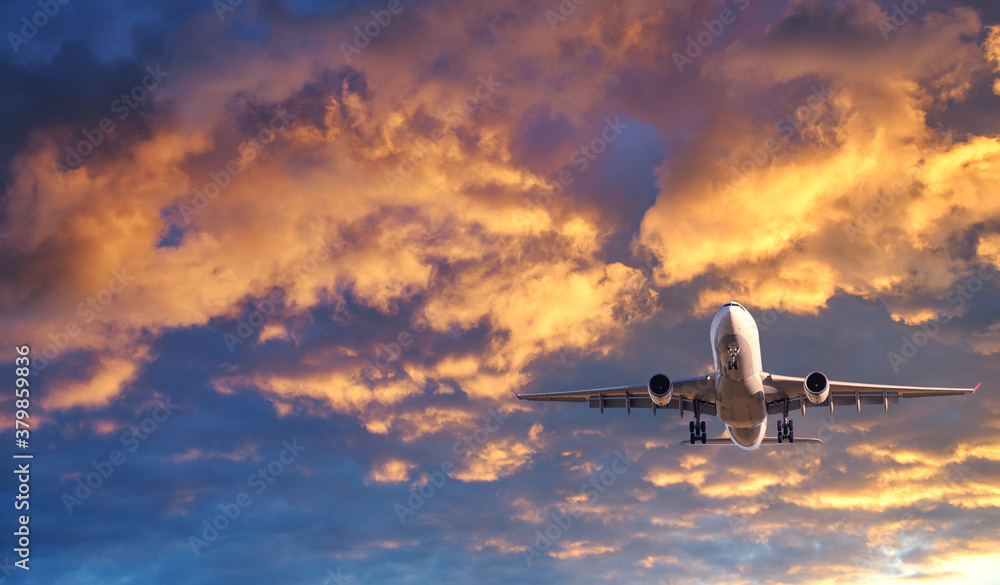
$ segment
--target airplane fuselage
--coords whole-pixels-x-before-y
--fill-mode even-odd
[[[754,320],[747,310],[737,303],[731,302],[725,304],[714,317],[710,331],[714,362],[718,373],[716,377],[716,396],[717,416],[726,426],[730,438],[742,448],[749,450],[756,449],[765,436],[767,412],[763,385],[761,379],[762,366],[758,328]]]

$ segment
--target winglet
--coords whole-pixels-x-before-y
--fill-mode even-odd
[[[976,392],[981,385],[981,382],[975,386],[972,391],[973,395]]]
[[[520,396],[512,389],[511,390],[512,394],[519,400],[520,400]]]

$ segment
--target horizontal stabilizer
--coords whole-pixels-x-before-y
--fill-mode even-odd
[[[718,438],[714,439],[707,439],[705,445],[734,445],[733,441],[728,438]],[[796,438],[792,444],[824,443],[823,441],[817,438]],[[779,444],[779,443],[776,437],[766,437],[762,440],[762,444]],[[683,441],[680,445],[689,445],[694,444],[698,445],[702,444],[699,440],[692,443],[689,441]],[[787,439],[780,444],[789,444]]]

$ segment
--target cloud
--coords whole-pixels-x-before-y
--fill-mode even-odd
[[[519,441],[513,438],[501,438],[490,442],[481,448],[471,452],[471,458],[467,458],[454,475],[456,479],[467,482],[480,481],[493,481],[513,474],[521,468],[530,464],[532,455],[541,450],[544,445],[542,434],[544,430],[541,423],[536,423],[530,428],[528,436],[525,441]]]
[[[416,466],[408,462],[396,459],[392,459],[386,461],[377,467],[372,469],[368,477],[369,481],[375,483],[399,483],[408,481],[410,477],[410,471]]]
[[[704,143],[703,156],[685,162],[684,167],[664,166],[658,203],[646,214],[636,245],[652,250],[660,260],[656,281],[662,285],[684,284],[709,271],[727,275],[715,287],[700,289],[699,308],[705,312],[731,297],[745,298],[758,306],[813,313],[838,293],[885,299],[895,314],[910,323],[927,320],[928,302],[943,301],[951,286],[993,258],[966,254],[957,241],[992,237],[984,223],[999,212],[988,197],[996,175],[997,136],[940,136],[926,119],[949,100],[960,100],[987,63],[981,47],[972,41],[983,28],[974,11],[958,9],[948,14],[930,14],[919,24],[912,23],[888,42],[872,38],[878,22],[885,15],[864,2],[830,4],[800,3],[761,40],[733,43],[709,69],[710,75],[732,87],[750,90],[749,104],[779,88],[786,88],[784,103],[752,112],[763,124],[744,119],[724,127],[709,128],[694,139]],[[922,308],[907,305],[907,299],[918,295]]]

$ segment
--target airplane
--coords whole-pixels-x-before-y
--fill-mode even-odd
[[[755,450],[762,444],[796,443],[793,424],[788,418],[789,411],[798,408],[804,416],[807,407],[828,407],[832,413],[835,405],[855,405],[859,413],[863,404],[882,404],[887,412],[889,404],[898,404],[901,398],[974,394],[981,384],[971,388],[915,387],[830,381],[823,372],[815,371],[802,378],[763,372],[758,328],[751,314],[738,302],[727,302],[718,311],[711,324],[710,337],[716,371],[710,374],[672,381],[664,374],[654,374],[647,384],[574,391],[563,391],[529,394],[514,393],[519,400],[585,402],[592,408],[625,408],[629,415],[632,408],[652,408],[654,416],[658,409],[678,409],[682,418],[686,410],[695,416],[689,423],[690,440],[681,444],[734,444],[745,450]],[[729,438],[708,439],[702,415],[716,415],[725,425]],[[781,414],[776,437],[765,437],[768,414]],[[823,443],[819,438],[799,438],[798,443]]]

